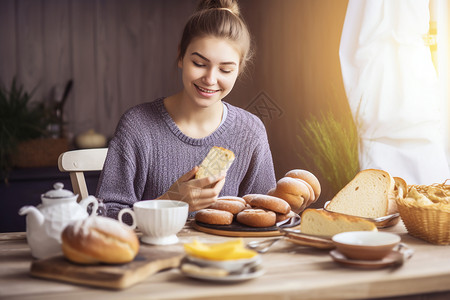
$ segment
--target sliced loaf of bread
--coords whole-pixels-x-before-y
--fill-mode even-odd
[[[389,198],[391,197],[395,187],[395,182],[388,172],[382,170],[372,169],[368,169],[360,172],[341,190],[335,195],[326,208],[327,210],[355,216],[370,218],[376,218],[384,216],[388,214],[389,204]]]
[[[376,225],[372,222],[359,217],[329,212],[322,209],[313,209],[311,208],[304,211],[301,216],[300,231],[306,234],[324,237],[331,237],[338,233],[350,231],[377,231]]]

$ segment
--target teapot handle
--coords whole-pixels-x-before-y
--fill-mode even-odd
[[[98,203],[97,199],[93,196],[89,196],[86,198],[81,200],[80,204],[87,212],[87,207],[92,203],[93,205],[91,213],[91,215],[96,215],[97,213],[98,207]]]
[[[119,222],[128,226],[128,224],[124,223],[122,218],[125,213],[126,213],[130,214],[133,224],[129,227],[134,230],[137,226],[136,220],[136,216],[133,210],[129,208],[125,208],[121,210],[120,209],[118,216],[118,220]]]

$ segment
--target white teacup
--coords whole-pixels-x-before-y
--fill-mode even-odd
[[[141,241],[148,244],[163,245],[174,244],[178,242],[178,237],[175,235],[182,229],[186,222],[188,215],[188,204],[182,201],[166,200],[147,200],[134,203],[133,210],[126,208],[121,210],[118,216],[118,220],[123,223],[122,218],[123,214],[128,213],[132,216],[133,223],[131,226],[133,229],[137,227],[142,231],[143,235]]]

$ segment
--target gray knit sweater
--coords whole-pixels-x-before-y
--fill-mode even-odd
[[[108,216],[116,218],[119,210],[126,207],[132,207],[133,203],[140,200],[149,200],[154,199],[165,193],[176,180],[196,165],[200,164],[212,146],[219,146],[232,150],[236,157],[227,173],[225,184],[220,194],[222,196],[241,196],[252,193],[267,193],[276,183],[272,158],[264,125],[258,117],[244,110],[226,103],[228,109],[228,113],[223,123],[209,136],[199,139],[192,138],[183,134],[167,112],[163,103],[163,97],[154,101],[138,105],[127,111],[120,120],[113,138],[110,143],[107,157],[99,181],[97,192],[97,197],[104,199],[108,212]]]

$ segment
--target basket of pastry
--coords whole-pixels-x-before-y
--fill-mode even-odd
[[[444,183],[440,184],[424,185],[412,185],[408,187],[408,195],[403,199],[397,199],[397,203],[400,215],[410,235],[417,237],[433,244],[442,245],[446,245],[450,244],[450,182],[448,178]]]

